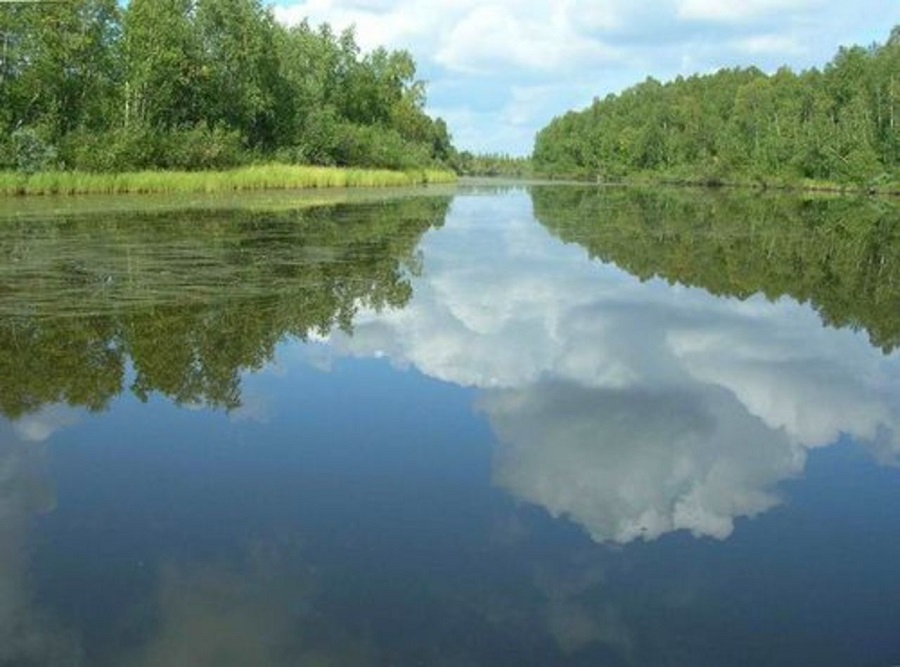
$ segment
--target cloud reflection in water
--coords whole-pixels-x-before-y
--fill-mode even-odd
[[[0,665],[82,665],[81,644],[76,634],[63,628],[36,604],[31,586],[28,537],[30,523],[34,516],[53,510],[56,503],[53,485],[45,470],[43,444],[53,431],[75,421],[74,411],[60,407],[51,407],[13,424],[0,417]]]
[[[479,202],[459,198],[447,229],[426,239],[424,275],[415,287],[413,301],[404,310],[360,313],[353,338],[339,333],[330,339],[336,355],[387,356],[398,366],[413,366],[433,378],[482,389],[478,404],[500,439],[494,462],[494,481],[520,499],[543,506],[554,516],[566,516],[582,525],[595,540],[625,543],[683,529],[701,537],[727,538],[739,517],[752,517],[778,504],[778,483],[802,473],[809,449],[834,443],[843,433],[868,447],[883,464],[897,460],[900,419],[900,357],[885,357],[856,332],[824,328],[815,312],[785,297],[773,303],[758,295],[745,300],[714,297],[702,290],[668,285],[658,280],[642,283],[612,266],[589,261],[578,247],[561,245],[521,213],[521,203],[485,216]]]

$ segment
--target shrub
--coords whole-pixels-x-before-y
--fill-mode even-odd
[[[400,170],[420,167],[430,162],[427,146],[408,142],[395,130],[377,126],[368,126],[345,123],[338,127],[338,138],[335,148],[335,158],[338,165],[345,166],[367,166]]]
[[[193,127],[168,133],[161,137],[159,166],[169,169],[196,170],[222,169],[236,166],[247,161],[248,156],[242,145],[240,134],[237,130],[228,130],[222,127],[209,128],[204,122]]]

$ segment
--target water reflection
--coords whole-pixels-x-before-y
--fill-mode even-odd
[[[77,635],[68,631],[51,615],[42,610],[36,602],[29,575],[30,566],[28,538],[30,524],[35,516],[52,510],[55,506],[55,493],[45,467],[43,443],[56,428],[73,422],[75,418],[63,409],[47,409],[42,415],[36,415],[26,422],[12,426],[0,418],[0,665],[76,665],[80,659],[80,645]]]
[[[753,192],[698,193],[684,190],[610,190],[536,187],[532,189],[535,217],[562,240],[583,245],[592,257],[615,264],[644,280],[657,276],[672,283],[700,287],[713,294],[741,298],[761,293],[771,300],[787,295],[802,303],[810,303],[828,325],[866,330],[872,343],[887,352],[900,345],[900,210],[892,200],[821,197],[763,196]]]
[[[179,214],[142,214],[130,216],[79,216],[40,220],[6,220],[0,226],[0,411],[13,418],[35,411],[45,404],[64,403],[101,411],[123,390],[128,363],[133,371],[129,389],[143,400],[157,392],[183,404],[205,404],[233,409],[240,405],[239,372],[258,369],[271,358],[276,343],[287,335],[301,339],[326,334],[335,327],[349,331],[357,309],[401,308],[411,297],[410,279],[418,270],[417,243],[424,230],[442,223],[448,204],[447,198],[430,197],[352,206],[340,205],[277,213],[194,211]]]
[[[118,656],[114,662],[131,667],[147,667],[165,665],[271,665],[275,667],[300,664],[321,667],[344,665],[351,666],[373,664],[370,656],[348,636],[342,646],[329,645],[322,637],[323,625],[313,608],[317,585],[314,575],[303,563],[302,554],[290,546],[258,544],[244,554],[239,563],[167,563],[160,569],[153,601],[155,634],[126,657]]]
[[[896,605],[872,602],[898,589],[896,472],[840,459],[839,439],[880,463],[897,463],[900,420],[900,357],[892,351],[891,286],[878,283],[839,323],[835,282],[803,281],[797,267],[822,266],[818,229],[852,228],[842,204],[804,229],[809,245],[795,239],[792,203],[771,203],[772,223],[734,224],[730,241],[702,232],[681,250],[689,260],[720,257],[747,242],[738,230],[763,228],[773,254],[793,246],[788,268],[764,265],[759,275],[788,275],[780,292],[744,266],[733,285],[717,271],[684,268],[667,253],[691,235],[706,206],[731,213],[754,207],[726,197],[695,202],[614,192],[532,193],[538,225],[524,190],[469,196],[270,214],[190,214],[190,218],[64,219],[0,227],[0,364],[0,524],[0,664],[195,665],[528,665],[721,664],[723,654],[734,664],[885,664],[896,652]],[[874,243],[871,233],[893,215],[887,208],[859,228],[849,254],[862,246],[892,281],[893,236]],[[788,487],[799,511],[773,511],[788,492],[785,481],[814,474],[822,455],[837,457],[804,504],[800,485]],[[639,268],[626,253],[643,247]]]
[[[520,498],[577,521],[598,541],[628,542],[686,528],[697,536],[728,537],[737,518],[753,516],[778,504],[778,483],[802,472],[808,449],[834,443],[842,433],[865,445],[883,462],[895,462],[900,448],[900,358],[885,357],[850,329],[823,329],[818,315],[790,298],[773,302],[747,289],[748,279],[728,288],[727,277],[713,269],[717,291],[737,294],[717,299],[703,289],[673,288],[657,280],[646,284],[609,264],[585,263],[578,248],[554,245],[515,207],[492,214],[478,201],[459,215],[469,222],[427,247],[426,277],[416,285],[416,297],[407,309],[360,316],[354,337],[336,337],[335,346],[355,355],[387,354],[397,365],[412,365],[432,377],[482,389],[479,403],[501,441],[494,460],[494,481]],[[602,240],[615,239],[614,248],[645,248],[650,241],[626,245],[616,233],[636,218],[650,225],[697,225],[694,218],[652,217],[668,209],[653,198],[594,190],[580,195],[578,206],[563,202],[553,209],[557,227],[599,256],[607,249]],[[718,238],[685,233],[697,256],[718,256]],[[771,223],[766,243],[779,249],[795,237],[794,221],[781,219],[787,238],[782,240]],[[858,321],[888,323],[879,304],[863,300]],[[773,258],[759,269],[761,277],[780,270]],[[889,345],[897,332],[878,328],[881,343]],[[878,247],[877,256],[893,257],[897,244]],[[879,298],[892,304],[897,294],[879,286]],[[538,188],[534,195],[538,216],[547,204]],[[647,249],[641,260],[651,267],[654,255]],[[838,224],[827,217],[816,224],[826,227]],[[664,273],[668,249],[655,273]],[[592,217],[593,211],[605,211],[603,220]]]
[[[154,593],[139,602],[99,595],[109,609],[93,609],[87,600],[56,601],[63,610],[74,602],[81,612],[104,620],[103,634],[131,636],[135,647],[97,641],[97,629],[83,621],[68,627],[33,602],[27,535],[38,516],[53,509],[54,486],[41,465],[45,440],[80,421],[78,408],[104,412],[124,390],[143,402],[158,393],[181,405],[226,408],[233,424],[266,422],[268,407],[256,396],[242,397],[241,376],[271,361],[276,343],[286,337],[302,340],[325,337],[334,327],[350,333],[357,309],[401,308],[411,297],[410,280],[421,270],[416,245],[425,230],[442,225],[449,199],[431,196],[278,212],[202,210],[182,213],[82,216],[2,221],[0,240],[0,411],[13,421],[0,422],[0,664],[70,665],[83,664],[290,664],[333,665],[372,664],[355,642],[317,638],[323,622],[310,615],[308,600],[313,579],[296,547],[262,542],[238,552],[238,562],[131,561],[126,565],[136,581],[153,581]],[[133,422],[120,431],[143,441],[148,439]],[[123,566],[115,560],[108,564],[115,573]],[[105,531],[98,540],[114,542]],[[75,544],[86,538],[71,534]]]

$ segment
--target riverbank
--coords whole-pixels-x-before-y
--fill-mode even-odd
[[[41,172],[30,174],[11,172],[0,172],[0,196],[111,194],[213,193],[256,190],[373,187],[392,187],[455,182],[456,176],[452,171],[426,170],[401,171],[268,164],[251,166],[223,171],[151,171],[112,173],[95,173],[70,171]]]
[[[856,195],[875,195],[896,196],[900,195],[900,182],[886,182],[862,184],[811,179],[772,176],[730,177],[684,175],[651,175],[641,174],[623,180],[624,185],[661,185],[695,187],[720,187],[807,192],[817,192]]]
[[[736,188],[805,192],[816,192],[851,195],[867,195],[900,196],[900,182],[890,181],[869,184],[847,183],[810,179],[770,176],[725,177],[706,175],[688,175],[676,173],[637,173],[618,179],[605,179],[601,176],[549,174],[538,173],[538,177],[554,182],[574,182],[629,186],[672,186],[683,187]]]

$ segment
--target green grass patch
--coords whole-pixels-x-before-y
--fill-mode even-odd
[[[30,174],[14,172],[0,172],[0,195],[61,195],[148,193],[209,193],[250,190],[362,187],[392,187],[453,182],[457,178],[453,172],[427,169],[402,171],[301,166],[280,164],[268,164],[251,166],[225,171],[152,171],[113,173],[93,173],[73,171],[42,172]]]

